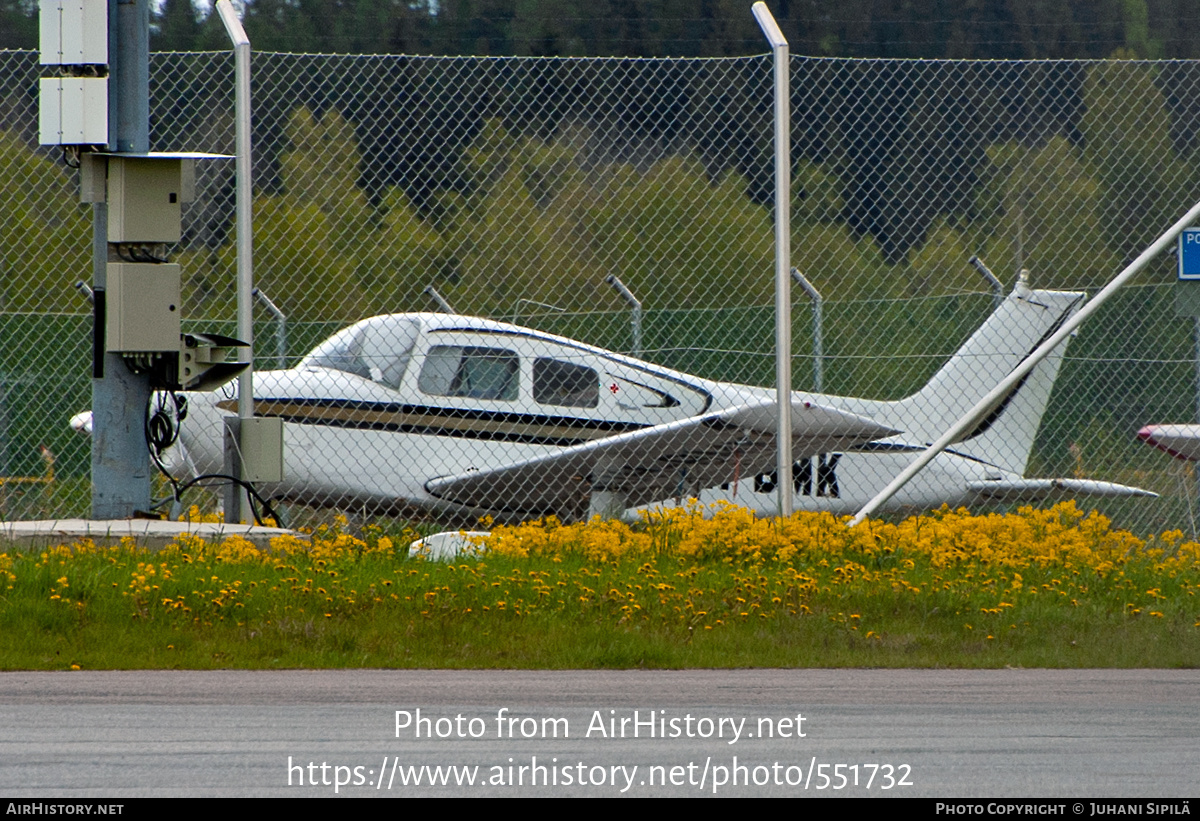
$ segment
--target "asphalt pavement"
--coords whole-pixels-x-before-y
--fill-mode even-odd
[[[900,796],[946,798],[1136,798],[1168,801],[1200,793],[1200,670],[774,670],[715,671],[151,671],[0,674],[0,797],[83,798],[166,796],[812,796]]]

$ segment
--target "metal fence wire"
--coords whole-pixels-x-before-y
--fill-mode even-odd
[[[716,383],[770,387],[774,381],[772,57],[720,59],[461,58],[257,53],[253,58],[256,350],[260,414],[285,416],[289,476],[269,491],[298,505],[404,515],[582,513],[577,464],[550,461],[544,470],[431,498],[428,479],[484,471],[770,394]],[[1191,205],[1200,191],[1200,63],[1127,61],[997,62],[791,58],[793,263],[822,299],[793,291],[793,385],[829,396],[817,403],[875,416],[903,433],[874,445],[844,445],[799,458],[793,479],[798,507],[852,512],[941,431],[924,430],[947,408],[998,381],[1001,359],[1025,354],[1041,333],[1004,301],[1026,269],[1031,289],[1092,294]],[[915,482],[907,507],[1016,505],[1016,495],[980,494],[971,482],[1028,478],[1095,479],[1154,491],[1159,498],[1077,498],[1136,531],[1195,530],[1196,480],[1191,465],[1148,447],[1135,436],[1145,424],[1192,422],[1198,405],[1194,320],[1175,314],[1173,257],[1162,257],[1084,327],[1066,350],[952,455],[943,479]],[[10,519],[87,515],[91,442],[67,423],[90,404],[90,308],[73,283],[91,278],[91,213],[78,203],[75,172],[36,140],[37,53],[2,52],[0,67],[0,515]],[[233,153],[233,57],[220,52],[151,55],[152,149]],[[199,167],[196,199],[185,207],[183,240],[171,253],[184,270],[186,326],[233,334],[235,272],[232,160]],[[654,495],[769,503],[775,478],[762,460],[749,457],[729,475],[677,458],[673,474],[616,498],[632,504]],[[192,401],[194,437],[209,413],[232,412],[230,392]],[[994,353],[980,333],[966,361],[955,354],[997,309]],[[345,333],[309,356],[320,342],[367,316],[418,313]],[[182,473],[205,466],[207,446],[193,443],[175,462]],[[970,258],[982,260],[1003,284],[995,290]],[[663,439],[659,461],[687,448]],[[1024,304],[1058,300],[1037,290]],[[530,335],[482,319],[535,329]]]

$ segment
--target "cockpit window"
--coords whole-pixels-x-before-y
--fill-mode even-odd
[[[406,371],[418,336],[419,326],[415,320],[397,316],[388,316],[368,324],[361,346],[360,358],[370,372],[370,379],[397,390]]]
[[[593,408],[598,406],[599,396],[599,378],[597,372],[591,368],[549,358],[536,358],[533,365],[533,380],[534,400],[541,403],[560,406]]]
[[[304,359],[303,366],[329,368],[369,379],[393,389],[398,388],[409,363],[419,330],[416,320],[400,316],[381,316],[345,329],[317,347]]]
[[[469,346],[433,346],[427,355],[418,382],[419,389],[426,394],[496,400],[513,400],[517,398],[518,386],[519,359],[515,352],[503,349]]]
[[[370,379],[370,371],[359,355],[365,328],[359,324],[344,330],[322,343],[306,357],[303,365],[307,367],[319,367],[337,370]]]

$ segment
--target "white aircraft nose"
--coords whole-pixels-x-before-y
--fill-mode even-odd
[[[490,531],[446,531],[430,535],[411,543],[409,551],[409,557],[422,556],[433,561],[450,561],[462,554],[475,555],[484,551],[482,543],[490,535]]]

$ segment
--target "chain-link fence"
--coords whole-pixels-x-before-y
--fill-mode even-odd
[[[702,380],[769,386],[774,382],[772,68],[770,56],[704,60],[254,55],[255,282],[280,311],[255,308],[258,368],[295,367],[318,342],[365,316],[439,310],[430,288],[460,315],[496,319],[636,356],[697,380],[496,326],[422,319],[388,324],[390,337],[373,343],[370,329],[342,336],[289,380],[261,374],[265,413],[285,416],[290,483],[273,490],[299,503],[398,512],[549,511],[511,497],[545,497],[528,483],[599,486],[597,462],[556,461],[545,454],[757,400],[761,393],[722,389]],[[939,399],[932,387],[907,406],[841,402],[837,395],[896,401],[921,389],[1001,302],[969,258],[979,256],[1011,291],[1024,268],[1034,288],[1093,293],[1200,196],[1200,64],[1184,62],[980,62],[794,59],[792,63],[792,262],[822,295],[819,306],[795,288],[793,386],[832,395],[823,404],[868,414],[906,432],[873,447],[834,442],[796,462],[797,507],[846,508],[884,484],[930,437]],[[1153,490],[1160,498],[1079,498],[1135,530],[1195,529],[1196,483],[1191,467],[1137,441],[1142,425],[1194,421],[1198,404],[1193,321],[1174,314],[1174,258],[1163,257],[1082,329],[1067,351],[1039,426],[1037,390],[1049,389],[1052,367],[963,444],[940,478],[908,498],[913,505],[994,501],[978,484],[1002,479],[1029,498],[1041,492],[1020,476],[1102,480]],[[69,429],[68,418],[89,406],[90,315],[74,281],[90,279],[90,218],[76,198],[74,172],[36,142],[36,53],[0,53],[0,477],[0,515],[11,518],[86,514],[90,442]],[[233,152],[233,56],[172,53],[150,57],[153,149]],[[199,169],[196,200],[185,208],[184,239],[172,254],[184,269],[186,325],[231,333],[234,315],[233,162],[212,160]],[[667,439],[650,446],[674,474],[616,496],[629,503],[695,493],[767,503],[775,478],[731,437],[718,443],[726,468],[706,472]],[[465,476],[545,457],[539,472],[468,488]],[[1000,357],[977,352],[955,383],[997,381]],[[458,475],[436,496],[426,479]],[[206,451],[194,445],[183,469],[196,468]],[[1015,332],[1000,345],[1028,351]]]

